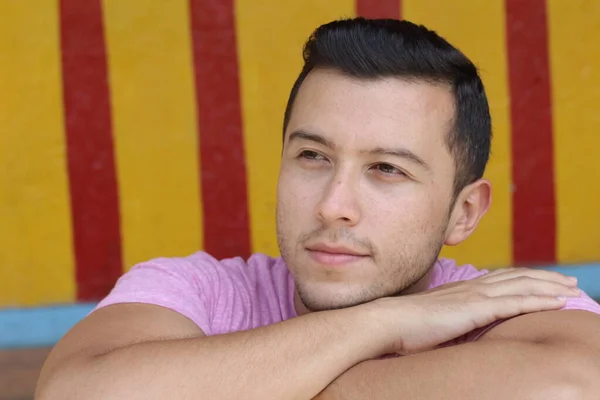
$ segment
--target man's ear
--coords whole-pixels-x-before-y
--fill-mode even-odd
[[[453,208],[447,230],[446,235],[445,245],[452,246],[459,244],[468,238],[475,230],[480,220],[490,207],[492,198],[492,190],[491,183],[485,179],[480,179],[465,187],[459,194]]]

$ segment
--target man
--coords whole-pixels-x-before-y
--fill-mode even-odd
[[[482,178],[490,150],[491,124],[486,95],[474,64],[435,33],[405,21],[352,19],[336,21],[317,28],[304,49],[305,66],[292,89],[284,119],[283,149],[278,187],[277,226],[281,259],[256,254],[246,261],[239,258],[217,260],[202,251],[185,258],[159,258],[136,266],[119,280],[112,293],[62,339],[50,356],[39,379],[38,399],[324,399],[593,399],[600,393],[600,306],[576,288],[576,281],[560,274],[528,269],[506,269],[487,273],[437,257],[443,245],[455,245],[468,238],[491,203],[491,184]]]

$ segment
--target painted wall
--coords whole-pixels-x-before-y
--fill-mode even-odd
[[[137,262],[158,256],[186,255],[202,248],[219,257],[262,252],[277,255],[274,214],[276,177],[280,150],[282,116],[289,91],[301,65],[301,46],[314,27],[329,20],[353,15],[401,17],[430,26],[464,51],[480,66],[491,103],[494,122],[493,156],[486,175],[496,187],[493,207],[473,237],[458,247],[444,250],[444,255],[482,267],[589,262],[600,261],[600,163],[592,153],[600,149],[600,49],[600,1],[596,0],[304,0],[168,0],[40,0],[18,1],[0,0],[0,307],[25,306],[96,300],[108,292],[119,275]]]

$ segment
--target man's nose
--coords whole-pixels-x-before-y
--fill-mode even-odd
[[[361,216],[358,199],[357,186],[348,176],[334,176],[330,183],[328,184],[321,200],[317,205],[316,211],[318,219],[328,226],[337,224],[340,225],[352,226],[357,224]]]

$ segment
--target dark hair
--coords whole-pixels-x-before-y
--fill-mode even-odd
[[[482,177],[490,154],[491,134],[491,118],[484,88],[476,67],[465,55],[434,32],[423,26],[406,21],[387,19],[373,19],[355,18],[334,21],[318,27],[306,42],[303,52],[304,66],[291,91],[285,112],[283,128],[284,136],[291,114],[295,98],[304,79],[314,69],[334,69],[350,76],[362,79],[373,79],[392,76],[412,80],[420,80],[451,85],[455,99],[454,126],[447,136],[446,143],[456,166],[454,184],[455,196],[467,185]]]

